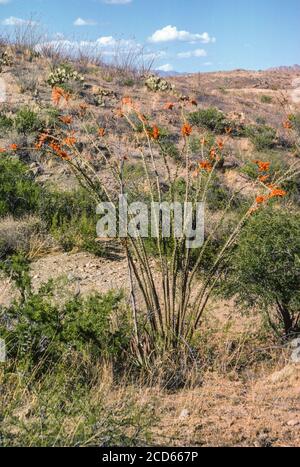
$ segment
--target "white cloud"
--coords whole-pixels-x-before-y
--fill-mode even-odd
[[[0,0],[0,5],[2,5],[10,3],[11,0]]]
[[[198,33],[194,34],[187,31],[182,30],[178,30],[176,26],[168,25],[161,29],[156,31],[149,39],[149,41],[154,43],[175,41],[179,41],[190,42],[195,43],[196,42],[209,43],[217,41],[215,38],[210,36],[207,32],[200,34]]]
[[[192,51],[182,52],[178,53],[177,56],[179,58],[184,58],[201,57],[205,57],[207,56],[207,52],[203,49],[197,49]]]
[[[102,0],[105,2],[103,3],[115,5],[122,4],[128,4],[132,2],[132,0]]]
[[[113,57],[113,56],[125,54],[134,50],[137,54],[139,51],[143,52],[141,45],[133,40],[129,39],[117,39],[112,36],[102,36],[94,41],[79,41],[66,39],[57,37],[53,40],[41,43],[36,46],[36,51],[42,51],[45,47],[47,48],[51,47],[55,50],[60,50],[69,55],[75,56],[80,53],[86,53],[91,56],[100,56]]]
[[[28,20],[23,19],[11,16],[11,17],[4,19],[1,24],[5,26],[28,26],[26,25],[36,26],[38,23],[36,21]]]
[[[174,70],[173,66],[170,64],[165,64],[157,68],[157,70],[166,72],[170,72]]]
[[[116,46],[117,41],[116,40],[113,36],[102,36],[96,40],[97,44],[104,47],[112,47]]]
[[[97,24],[94,20],[87,19],[83,19],[80,17],[76,19],[73,24],[75,25],[73,26],[93,26]]]

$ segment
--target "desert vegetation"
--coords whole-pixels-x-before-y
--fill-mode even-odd
[[[142,52],[116,58],[110,65],[89,56],[71,56],[66,51],[38,45],[28,31],[12,40],[2,40],[0,50],[0,76],[7,84],[7,98],[0,111],[0,337],[6,345],[6,361],[0,364],[0,446],[110,446],[195,445],[262,446],[299,444],[297,387],[300,375],[296,341],[300,333],[300,268],[299,189],[300,185],[299,112],[282,88],[276,95],[258,94],[256,111],[250,111],[246,101],[239,113],[236,102],[219,90],[224,86],[221,76],[210,94],[211,77],[206,75],[207,85],[193,76],[164,79],[151,72],[151,64],[144,61]],[[154,213],[154,235],[149,236],[150,225],[144,229],[138,217],[141,202],[148,206],[152,203],[191,203],[183,222],[196,227],[199,202],[204,204],[203,241],[190,248],[196,236],[178,235],[172,221],[168,238],[164,237],[161,210]],[[125,221],[119,211],[120,195],[133,207],[127,221],[133,226],[125,238],[97,237],[97,206],[101,201],[117,207],[118,227]],[[268,80],[280,79],[269,71]],[[79,267],[80,257],[86,265]]]

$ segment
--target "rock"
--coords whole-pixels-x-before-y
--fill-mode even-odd
[[[290,343],[291,348],[295,349],[300,347],[300,338],[295,338],[297,339],[293,339]]]
[[[295,349],[292,354],[290,359],[292,363],[294,363],[299,364],[300,362],[300,347],[299,347]]]
[[[29,168],[30,172],[32,172],[34,176],[40,175],[43,174],[44,170],[43,169],[40,165],[36,163],[31,163],[33,164],[30,164]]]
[[[300,420],[294,419],[291,420],[287,422],[287,426],[292,427],[294,427],[300,425]]]
[[[239,167],[241,165],[239,161],[235,158],[232,156],[230,156],[226,158],[223,163],[222,168],[226,170],[231,169],[233,169]]]
[[[187,409],[183,409],[181,413],[180,414],[179,419],[184,419],[189,417],[190,415],[189,411]]]

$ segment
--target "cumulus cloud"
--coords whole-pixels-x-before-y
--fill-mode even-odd
[[[94,20],[86,19],[84,19],[80,17],[76,19],[73,24],[75,25],[73,26],[93,26],[97,24]]]
[[[170,64],[165,64],[163,65],[158,67],[157,70],[165,72],[170,72],[174,70],[173,66]]]
[[[28,25],[35,26],[38,24],[36,21],[28,20],[23,19],[11,16],[11,17],[4,19],[1,24],[5,26],[24,26]]]
[[[154,32],[152,36],[148,38],[150,42],[155,43],[175,41],[192,42],[212,43],[216,41],[215,37],[211,37],[207,32],[201,33],[203,34],[195,33],[196,34],[183,30],[178,30],[176,26],[168,25],[161,29]]]
[[[87,41],[82,40],[80,41],[66,39],[58,37],[52,40],[41,43],[36,46],[36,51],[41,51],[46,48],[52,48],[55,50],[62,50],[65,54],[75,56],[81,53],[85,53],[91,56],[95,56],[99,55],[108,57],[112,56],[125,54],[133,50],[137,53],[140,50],[142,54],[142,46],[133,40],[129,39],[117,39],[112,36],[102,36],[94,41],[87,40]]]
[[[177,54],[177,57],[180,58],[184,58],[201,57],[205,57],[207,56],[207,52],[203,49],[198,49],[194,50],[185,52],[181,52]]]

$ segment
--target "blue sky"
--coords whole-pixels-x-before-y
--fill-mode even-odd
[[[109,59],[118,42],[122,49],[144,47],[146,57],[156,56],[155,68],[185,72],[224,70],[237,68],[260,69],[282,65],[292,65],[300,62],[300,0],[294,0],[121,0],[0,0],[0,23],[1,33],[14,31],[15,24],[26,23],[33,13],[35,21],[49,34],[47,40],[68,40],[69,47],[74,47],[81,41],[93,46]]]

